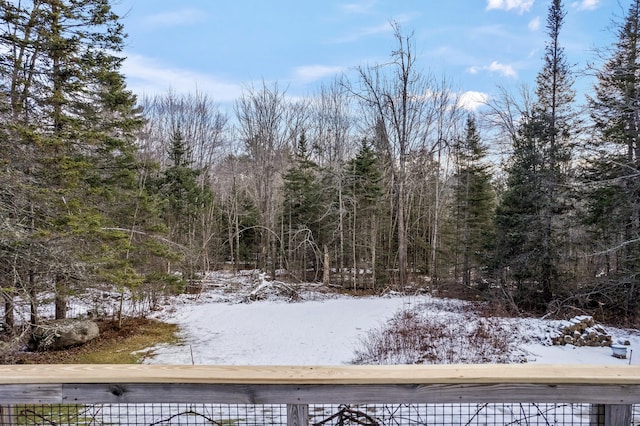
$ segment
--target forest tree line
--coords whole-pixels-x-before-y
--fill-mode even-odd
[[[634,324],[640,317],[640,75],[640,0],[632,0],[617,27],[615,44],[604,47],[601,65],[593,69],[594,85],[585,105],[576,102],[573,70],[561,44],[565,11],[561,0],[552,0],[548,10],[545,48],[535,85],[515,93],[503,88],[474,113],[445,78],[436,78],[419,65],[413,37],[393,23],[396,46],[385,65],[361,66],[303,98],[291,98],[277,82],[247,85],[228,114],[206,93],[165,93],[137,98],[127,89],[121,69],[125,30],[107,0],[1,0],[0,65],[0,276],[5,326],[13,328],[16,298],[31,301],[31,324],[38,323],[37,300],[53,294],[58,319],[65,317],[67,296],[104,285],[152,304],[163,293],[181,291],[187,282],[214,268],[254,268],[294,281],[316,281],[356,290],[417,289],[458,292],[500,302],[510,311],[585,312]]]

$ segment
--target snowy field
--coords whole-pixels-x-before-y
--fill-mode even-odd
[[[354,297],[338,295],[323,286],[314,284],[294,285],[266,282],[264,277],[249,273],[238,275],[217,272],[207,276],[207,288],[200,294],[185,294],[167,299],[154,317],[179,325],[181,341],[178,345],[161,345],[141,351],[145,363],[160,364],[234,365],[340,365],[353,363],[370,331],[382,328],[399,312],[413,309],[432,321],[463,327],[479,319],[472,304],[457,300],[433,298],[428,295],[409,296],[392,294],[381,297]],[[481,404],[309,405],[310,424],[325,425],[497,425],[563,425],[589,425],[595,422],[590,404],[537,404],[533,403]],[[286,405],[166,404],[99,404],[82,407],[82,416],[91,419],[91,424],[200,425],[286,425]],[[640,364],[640,353],[633,357],[633,352],[640,347],[640,336],[638,331],[601,327],[616,343],[628,341],[628,359],[614,358],[610,347],[553,346],[550,340],[569,322],[531,318],[492,318],[490,323],[509,339],[511,362],[608,365]],[[106,312],[113,312],[113,300],[98,292],[94,300],[74,303],[80,313],[99,307]],[[634,425],[640,420],[640,406],[633,406]],[[57,424],[81,424],[61,421]],[[128,309],[133,312],[137,308],[132,305]]]
[[[462,301],[433,298],[427,295],[412,296],[392,295],[381,297],[353,297],[333,294],[321,286],[276,286],[250,277],[216,273],[209,277],[210,287],[199,295],[183,295],[170,301],[157,315],[160,319],[180,325],[182,341],[180,345],[163,345],[148,349],[145,363],[172,364],[250,365],[339,365],[352,363],[369,330],[382,328],[398,311],[414,308],[451,323],[468,322],[474,308]],[[568,424],[587,425],[594,421],[589,404],[474,404],[318,405],[309,407],[311,425],[422,425],[426,424],[453,425],[523,424],[532,425]],[[610,365],[640,364],[640,353],[634,358],[632,353],[640,346],[638,331],[603,327],[615,342],[629,341],[630,360],[614,358],[610,347],[553,346],[550,341],[567,322],[532,318],[500,318],[493,321],[507,331],[513,350],[513,362]],[[285,406],[227,406],[190,404],[166,407],[173,417],[164,424],[179,424],[188,415],[192,424],[205,424],[212,419],[221,424],[286,424]],[[157,422],[160,418],[156,410],[151,407],[145,412],[136,413],[146,420]],[[634,421],[640,419],[638,407],[634,406]]]
[[[384,325],[398,310],[415,307],[428,311],[429,315],[444,316],[451,322],[466,321],[468,313],[464,302],[431,298],[427,295],[415,296],[390,295],[383,297],[361,297],[337,296],[310,285],[297,288],[298,300],[291,301],[286,290],[275,288],[246,276],[215,273],[207,279],[213,284],[200,295],[183,295],[172,300],[157,316],[162,320],[178,324],[181,330],[182,343],[178,346],[162,345],[151,349],[152,356],[147,357],[145,362],[163,364],[235,365],[336,365],[352,363],[367,331]],[[634,358],[633,354],[640,345],[640,336],[637,331],[603,327],[615,342],[629,341],[629,359],[614,358],[610,347],[552,346],[549,340],[565,322],[552,320],[503,318],[497,321],[511,332],[515,359],[538,363],[569,364],[573,363],[611,365],[640,364],[640,351]]]

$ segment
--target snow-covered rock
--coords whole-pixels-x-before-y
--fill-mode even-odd
[[[37,326],[33,331],[29,345],[32,350],[56,350],[83,344],[95,338],[99,335],[99,330],[98,326],[95,322],[88,320],[84,320],[64,319]]]

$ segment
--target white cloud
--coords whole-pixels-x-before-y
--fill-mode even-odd
[[[183,69],[167,67],[152,59],[139,55],[128,55],[123,64],[122,72],[126,76],[128,88],[138,95],[163,93],[170,89],[176,92],[194,92],[198,90],[209,93],[218,102],[233,102],[242,92],[241,85],[223,81],[211,75]]]
[[[370,13],[373,8],[377,2],[376,0],[366,0],[366,1],[347,3],[339,5],[339,8],[344,12],[352,14],[363,14]]]
[[[594,10],[599,6],[600,0],[580,0],[582,1],[577,1],[573,3],[572,4],[572,8],[573,7],[579,10]]]
[[[519,77],[516,71],[512,65],[502,64],[496,61],[494,61],[490,64],[482,67],[474,66],[468,68],[467,71],[472,74],[476,74],[481,71],[488,71],[492,73],[497,73],[505,77],[515,78]]]
[[[514,66],[498,63],[497,61],[493,61],[487,68],[490,72],[496,72],[504,76],[508,77],[517,78],[517,73],[513,67]]]
[[[540,17],[535,17],[529,22],[528,26],[529,30],[534,31],[538,30],[540,26],[541,22]]]
[[[336,75],[344,71],[345,67],[336,66],[314,65],[309,65],[305,66],[296,67],[294,71],[295,78],[300,80],[306,83],[318,80],[328,76]]]
[[[205,18],[206,14],[205,12],[197,9],[188,8],[184,9],[160,13],[148,16],[143,19],[144,24],[150,27],[164,27],[162,28],[170,27],[183,26],[193,24],[201,21]]]
[[[487,0],[487,5],[486,9],[489,10],[496,9],[505,10],[509,11],[515,9],[520,13],[526,12],[530,10],[536,0]]]
[[[462,108],[469,111],[475,111],[481,106],[486,104],[488,100],[488,96],[486,93],[475,91],[468,91],[461,94],[458,100],[458,105]]]

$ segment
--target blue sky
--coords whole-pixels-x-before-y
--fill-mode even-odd
[[[389,21],[398,21],[404,34],[413,32],[419,67],[425,72],[446,78],[452,87],[472,98],[491,97],[498,84],[511,88],[526,83],[533,86],[541,65],[545,40],[545,22],[549,0],[181,0],[116,0],[115,11],[125,15],[123,22],[129,35],[124,53],[127,57],[123,70],[130,88],[139,95],[165,92],[170,89],[178,92],[201,91],[209,94],[222,105],[230,105],[241,92],[244,85],[276,81],[292,96],[312,95],[319,84],[342,72],[349,73],[355,66],[385,62],[396,45]],[[561,41],[570,63],[576,64],[575,71],[582,71],[586,62],[595,59],[593,48],[607,46],[613,39],[610,21],[623,15],[627,7],[626,0],[570,0],[564,2],[567,15]],[[590,83],[584,78],[577,78],[578,90],[586,90]]]

